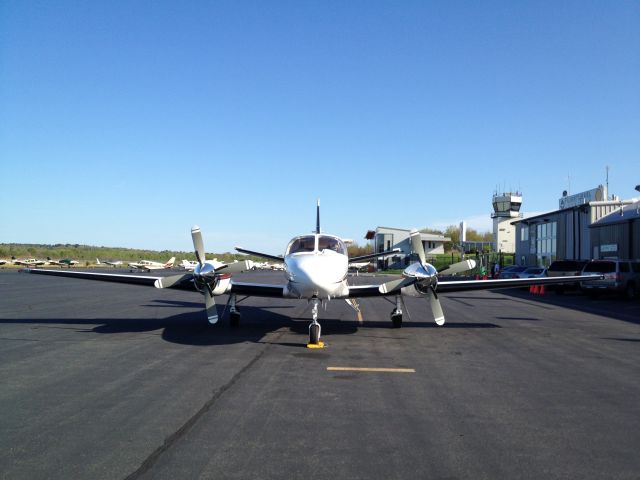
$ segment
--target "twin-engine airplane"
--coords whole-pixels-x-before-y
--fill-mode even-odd
[[[238,296],[253,296],[304,299],[312,304],[308,346],[314,348],[322,347],[320,325],[318,321],[319,307],[334,299],[344,299],[359,313],[355,298],[387,296],[395,297],[395,307],[391,314],[392,325],[397,328],[402,326],[403,306],[403,295],[422,297],[426,300],[437,325],[444,326],[445,318],[437,292],[449,292],[469,290],[509,288],[524,286],[569,283],[599,279],[599,275],[521,279],[438,281],[438,275],[459,273],[476,267],[473,259],[456,263],[439,272],[426,261],[425,253],[419,231],[413,230],[410,235],[411,245],[419,261],[405,268],[402,278],[375,285],[349,285],[347,279],[348,265],[352,263],[396,253],[399,249],[349,258],[345,242],[337,236],[321,233],[318,203],[316,229],[314,234],[297,236],[290,241],[283,256],[272,255],[236,247],[239,252],[245,253],[284,263],[286,282],[282,284],[264,284],[236,282],[230,276],[251,266],[249,261],[225,265],[205,260],[205,249],[199,226],[192,227],[191,234],[198,263],[191,273],[161,277],[35,269],[26,271],[31,273],[126,283],[164,288],[196,289],[204,295],[206,315],[211,324],[217,323],[219,319],[214,298],[219,295],[228,294],[229,317],[231,325],[239,325],[240,314],[236,307]]]

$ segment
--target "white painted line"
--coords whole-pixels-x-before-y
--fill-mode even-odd
[[[403,373],[415,373],[415,369],[411,368],[389,368],[367,367],[327,367],[327,371],[346,371],[369,372],[380,372]]]

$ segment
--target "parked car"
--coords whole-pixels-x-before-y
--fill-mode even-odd
[[[519,278],[532,278],[547,277],[547,269],[543,267],[529,267],[522,271],[517,274]]]
[[[506,267],[500,270],[498,274],[497,278],[501,279],[512,278],[520,278],[518,274],[524,271],[529,267],[526,266],[509,266],[511,267]]]
[[[594,260],[587,263],[583,269],[581,274],[592,274],[596,273],[605,275],[602,280],[598,280],[586,282],[581,282],[581,288],[589,295],[594,297],[603,292],[613,292],[622,294],[630,299],[636,296],[640,290],[640,261],[618,260]]]
[[[558,260],[551,263],[547,270],[547,277],[576,276],[580,275],[584,267],[588,262],[585,260]],[[562,294],[567,289],[574,288],[578,289],[580,286],[579,281],[572,284],[556,285],[554,288],[557,294]]]

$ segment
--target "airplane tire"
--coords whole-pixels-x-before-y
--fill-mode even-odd
[[[230,326],[233,327],[238,327],[240,323],[241,314],[238,312],[232,312],[234,313],[230,313]]]
[[[319,344],[320,334],[320,326],[317,324],[311,324],[309,328],[309,343],[315,345]]]
[[[396,314],[392,313],[391,317],[393,328],[401,328],[402,326],[402,314]]]

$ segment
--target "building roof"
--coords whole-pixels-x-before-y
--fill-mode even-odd
[[[618,209],[604,216],[593,223],[589,226],[590,228],[623,223],[630,222],[640,218],[640,201],[635,201],[634,203],[625,205]]]
[[[569,211],[576,210],[586,206],[613,205],[619,205],[624,204],[629,205],[633,205],[634,199],[630,200],[621,200],[595,201],[566,208],[552,211],[533,216],[523,218],[509,222],[513,225],[520,223],[527,223],[531,221],[538,221],[552,215]]]
[[[448,237],[445,237],[444,235],[420,232],[421,234],[421,239],[424,241],[436,241],[447,242],[452,240]],[[411,229],[398,228],[394,227],[389,227],[378,226],[376,229],[376,233],[378,229],[391,230],[403,232],[407,232],[407,237],[411,231]],[[373,237],[369,238],[370,231],[368,231],[365,237],[367,239],[372,239]]]

